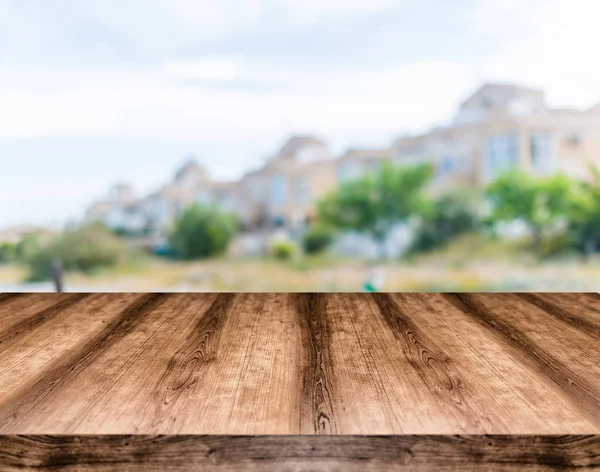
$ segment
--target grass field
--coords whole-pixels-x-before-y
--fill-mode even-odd
[[[255,258],[245,259],[223,258],[192,262],[180,262],[151,257],[144,258],[135,264],[103,270],[90,275],[69,272],[66,277],[66,287],[117,291],[361,291],[369,266],[369,261],[344,259],[328,255],[320,255],[288,261]],[[384,290],[389,291],[600,291],[600,260],[584,262],[576,256],[539,260],[521,243],[513,241],[491,241],[475,235],[466,235],[441,250],[397,261],[389,261],[384,264],[385,280]],[[21,284],[26,277],[26,269],[17,265],[0,265],[0,284]]]

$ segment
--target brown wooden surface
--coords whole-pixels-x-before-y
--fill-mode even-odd
[[[0,464],[1,470],[40,471],[66,470],[71,471],[215,471],[219,472],[258,471],[266,472],[313,471],[364,472],[379,471],[418,471],[422,472],[469,471],[515,472],[528,471],[582,470],[591,471],[600,469],[600,436],[468,436],[346,436],[340,435],[314,436],[156,436],[137,435],[129,436],[0,436]]]
[[[146,449],[156,450],[143,470],[162,470],[166,460],[183,470],[186,459],[219,470],[377,470],[382,469],[405,470],[456,470],[460,461],[479,470],[546,470],[550,467],[600,469],[600,294],[570,294],[0,294],[0,435],[0,468],[22,467],[119,470],[120,461],[129,461],[132,471]],[[147,436],[81,436],[102,434]]]
[[[16,295],[4,294],[0,296],[0,433],[39,434],[387,434],[600,434],[600,294],[30,294]]]

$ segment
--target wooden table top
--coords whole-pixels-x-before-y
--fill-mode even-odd
[[[595,293],[566,294],[156,294],[0,294],[0,470],[177,470],[260,471],[493,470],[600,470],[600,295]]]
[[[600,294],[507,294],[0,294],[0,434],[370,434],[600,434]]]

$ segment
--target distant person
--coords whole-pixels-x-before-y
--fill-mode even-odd
[[[55,287],[55,291],[58,293],[63,293],[63,269],[62,262],[58,259],[54,259],[52,263],[51,272],[52,279]]]

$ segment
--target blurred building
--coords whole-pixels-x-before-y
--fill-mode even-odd
[[[132,232],[140,231],[145,226],[145,220],[140,210],[139,201],[132,187],[126,183],[116,183],[110,190],[106,197],[93,203],[86,212],[85,220],[89,222],[101,222],[114,229]]]
[[[182,167],[177,170],[172,180],[156,191],[144,197],[137,197],[129,185],[123,184],[117,184],[111,190],[107,198],[97,201],[90,206],[86,214],[86,221],[100,221],[115,230],[134,235],[147,235],[162,238],[178,216],[193,203],[210,203],[219,205],[226,209],[233,211],[233,201],[231,187],[231,183],[214,181],[210,179],[205,169],[190,157]]]
[[[349,150],[341,156],[337,162],[337,178],[340,183],[360,177],[366,173],[371,172],[376,172],[381,166],[384,161],[391,161],[394,157],[393,148],[387,149],[353,149]]]
[[[282,227],[293,230],[301,228],[315,215],[315,202],[337,186],[336,163],[329,151],[325,142],[310,136],[296,136],[289,139],[276,154],[265,163],[260,169],[247,173],[236,186],[237,195],[235,207],[244,226],[249,229]]]
[[[540,175],[546,175],[560,171],[576,178],[587,178],[590,164],[600,165],[600,110],[596,107],[586,110],[555,109],[548,106],[543,91],[509,84],[486,84],[469,97],[460,105],[452,122],[446,126],[436,128],[423,135],[398,139],[393,145],[395,160],[398,164],[429,162],[433,164],[435,170],[434,185],[438,188],[456,184],[484,185],[511,168],[516,167]]]
[[[102,221],[114,228],[134,233],[140,231],[162,237],[178,216],[193,202],[217,205],[237,214],[246,231],[281,229],[291,231],[301,230],[315,215],[316,202],[343,182],[378,170],[385,160],[400,165],[430,163],[435,171],[430,189],[439,193],[452,186],[480,187],[515,166],[542,176],[559,171],[583,180],[589,176],[589,164],[600,165],[600,104],[585,110],[556,109],[549,106],[543,91],[510,84],[485,84],[460,104],[452,121],[420,135],[399,137],[386,149],[350,149],[338,158],[331,155],[325,142],[313,136],[293,136],[260,168],[247,173],[237,182],[214,181],[194,159],[189,159],[175,174],[174,178],[157,191],[143,198],[137,198],[130,186],[120,183],[112,189],[108,197],[93,204],[86,214],[87,220]]]
[[[56,231],[51,229],[33,225],[20,225],[7,228],[0,229],[0,244],[8,243],[13,244],[17,244],[29,237],[34,237],[43,240],[49,239],[58,234]]]

